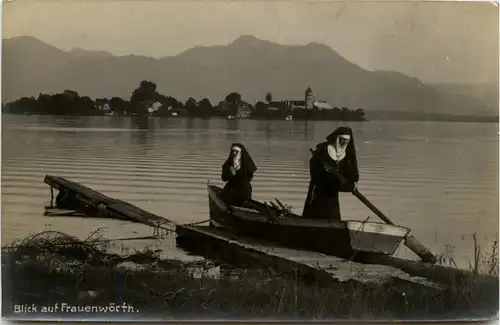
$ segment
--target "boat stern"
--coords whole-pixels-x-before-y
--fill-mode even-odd
[[[400,244],[410,231],[410,229],[405,227],[381,223],[357,221],[346,221],[346,225],[349,233],[349,240],[352,250],[358,252],[363,252],[387,255],[393,255]]]

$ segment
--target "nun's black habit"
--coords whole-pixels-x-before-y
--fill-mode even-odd
[[[257,169],[256,165],[243,144],[239,143],[234,143],[231,147],[230,155],[226,161],[222,166],[222,181],[226,182],[222,193],[224,201],[232,205],[237,205],[241,206],[246,200],[250,200],[252,197],[252,188],[251,184],[254,174]],[[237,162],[235,162],[235,158],[232,154],[232,149],[235,147],[240,149],[240,156]]]
[[[354,190],[354,183],[359,182],[359,175],[354,140],[351,128],[347,127],[339,127],[325,139],[328,140],[317,145],[310,162],[310,182],[309,189],[304,208],[303,216],[307,218],[314,218],[334,220],[341,220],[339,201],[339,192],[349,192]],[[339,144],[339,138],[348,138],[347,144],[343,149]]]

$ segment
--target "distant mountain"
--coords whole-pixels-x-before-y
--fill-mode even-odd
[[[185,101],[191,96],[199,100],[206,97],[215,104],[233,91],[239,92],[246,101],[264,100],[267,92],[271,92],[274,100],[303,99],[305,89],[310,85],[317,99],[328,100],[333,106],[365,109],[369,118],[372,111],[395,111],[425,113],[480,115],[497,115],[497,109],[493,109],[477,98],[465,93],[451,93],[400,73],[389,71],[368,71],[348,61],[328,46],[314,42],[303,46],[278,44],[245,34],[226,46],[195,47],[175,56],[158,59],[135,55],[114,56],[106,52],[93,52],[80,49],[65,52],[31,37],[21,37],[3,40],[3,101],[15,100],[23,96],[36,96],[40,93],[53,93],[71,89],[93,98],[117,96],[128,99],[141,80],[149,80],[156,83],[160,93]]]
[[[70,51],[70,55],[71,54],[82,57],[89,58],[97,59],[109,57],[113,56],[113,55],[105,51],[88,51],[81,48],[75,48]]]
[[[498,110],[499,106],[499,86],[500,86],[498,82],[490,82],[492,83],[472,84],[446,83],[447,84],[432,84],[432,86],[445,93],[452,95],[464,95],[475,98],[490,108]]]

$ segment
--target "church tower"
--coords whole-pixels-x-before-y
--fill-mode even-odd
[[[310,86],[306,89],[305,94],[305,108],[308,109],[313,109],[314,105],[314,94]]]

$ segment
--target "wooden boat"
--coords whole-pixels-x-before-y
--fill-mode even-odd
[[[272,242],[278,243],[291,248],[311,250],[331,255],[351,257],[355,254],[371,254],[392,255],[411,229],[405,227],[383,223],[351,220],[334,221],[315,219],[306,219],[286,209],[253,200],[247,202],[242,206],[233,206],[226,204],[220,196],[222,188],[208,184],[210,223],[212,227],[224,228],[231,232]]]

